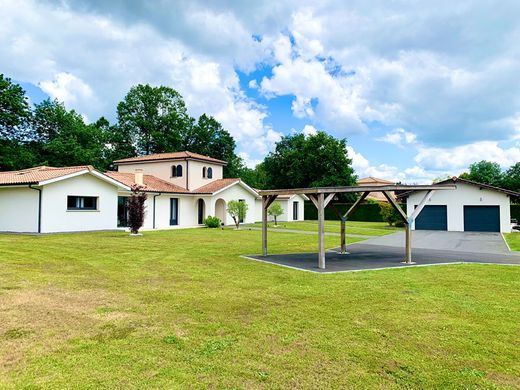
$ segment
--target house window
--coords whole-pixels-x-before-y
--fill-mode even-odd
[[[182,177],[182,165],[173,165],[171,169],[171,177]]]
[[[118,200],[117,221],[117,226],[120,227],[128,227],[128,197],[124,196],[118,196]]]
[[[202,177],[205,178],[206,178],[206,167],[203,167],[202,172]]]
[[[244,217],[243,213],[240,213],[239,218],[239,222],[242,223],[244,222]],[[240,204],[241,203],[243,203],[246,201],[243,199],[239,199]]]
[[[208,167],[207,172],[207,178],[212,179],[212,168],[210,167]]]
[[[67,196],[67,210],[97,210],[97,197],[85,196]]]
[[[179,224],[178,211],[179,199],[177,198],[170,198],[170,226],[174,226]]]

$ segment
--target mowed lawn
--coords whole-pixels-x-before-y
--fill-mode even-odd
[[[347,220],[346,229],[347,234],[374,236],[381,236],[394,233],[397,231],[402,230],[401,228],[391,227],[385,222],[370,222],[348,221]],[[318,222],[315,220],[305,220],[307,221],[285,222],[279,222],[277,228],[284,229],[307,231],[317,232],[318,228]],[[332,233],[340,233],[340,221],[326,220],[325,223],[325,232]],[[258,222],[253,224],[248,225],[246,226],[262,227],[262,223]],[[267,227],[276,228],[273,222],[269,222]]]
[[[520,251],[520,232],[515,232],[513,233],[505,233],[504,236],[507,243],[512,251]]]
[[[453,265],[333,274],[309,273],[239,258],[241,254],[259,253],[261,241],[261,231],[186,229],[173,231],[145,232],[143,237],[130,237],[125,233],[96,233],[38,236],[0,235],[0,388],[226,388],[312,389],[319,388],[520,388],[520,267],[485,265]],[[271,252],[315,251],[317,241],[304,234],[278,233],[269,235]],[[327,247],[336,246],[337,237],[326,236]]]

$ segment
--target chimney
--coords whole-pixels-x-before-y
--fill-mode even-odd
[[[143,169],[135,169],[135,178],[134,180],[135,184],[139,186],[143,186],[144,185],[143,174]]]

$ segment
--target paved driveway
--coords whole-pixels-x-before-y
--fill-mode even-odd
[[[506,254],[510,252],[501,234],[497,233],[463,232],[431,231],[417,230],[419,231],[412,231],[412,249],[427,249],[444,250],[471,253],[479,253]],[[385,236],[373,238],[362,242],[363,244],[403,248],[405,243],[405,232],[400,232]]]
[[[416,265],[431,265],[457,263],[486,263],[520,265],[520,254],[516,252],[510,252],[500,234],[490,233],[469,233],[426,231],[413,231],[412,236],[412,258]],[[252,255],[247,258],[292,268],[320,273],[354,271],[411,266],[403,264],[405,239],[404,232],[400,232],[387,236],[374,238],[347,246],[350,254],[342,255],[338,253],[339,247],[326,252],[326,270],[317,269],[317,253],[273,254],[266,256]]]

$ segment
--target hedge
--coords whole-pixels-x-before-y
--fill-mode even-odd
[[[517,221],[520,221],[520,204],[511,204],[510,208],[511,218],[517,219]]]
[[[380,214],[380,208],[378,203],[364,203],[357,208],[357,209],[349,219],[355,221],[380,222],[384,222]],[[313,203],[309,202],[305,202],[304,211],[304,218],[307,220],[317,220],[317,210]],[[334,205],[343,215],[352,205],[352,203],[334,203]],[[337,216],[331,208],[327,207],[325,210],[325,220],[338,220]]]

